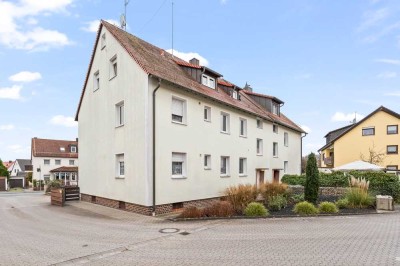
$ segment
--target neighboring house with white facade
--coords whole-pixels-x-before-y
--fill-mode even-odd
[[[8,181],[9,185],[9,188],[14,188],[18,187],[23,188],[27,185],[26,182],[26,177],[27,173],[32,172],[32,165],[31,160],[27,159],[16,159],[16,160],[12,165],[10,171],[10,177]]]
[[[223,79],[222,75],[211,69],[200,65],[198,60],[184,61],[102,20],[98,33],[76,116],[79,126],[79,147],[81,163],[79,169],[81,196],[82,200],[150,215],[169,212],[176,208],[212,202],[219,199],[223,190],[229,186],[240,184],[259,184],[265,182],[278,182],[284,174],[301,174],[301,138],[304,131],[281,112],[283,102],[275,97],[252,92],[250,87],[241,88]]]
[[[48,181],[51,180],[61,180],[63,184],[70,185],[78,185],[78,141],[43,139],[38,138],[32,138],[31,151],[33,170],[33,174],[32,179]]]

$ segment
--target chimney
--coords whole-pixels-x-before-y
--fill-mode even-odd
[[[193,65],[199,66],[199,60],[197,58],[193,58],[188,62]]]
[[[76,142],[78,142],[78,138],[76,138]]]

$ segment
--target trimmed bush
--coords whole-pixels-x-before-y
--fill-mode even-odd
[[[287,198],[282,195],[275,195],[277,196],[272,196],[268,198],[267,205],[269,210],[276,211],[278,211],[287,206]]]
[[[339,211],[337,206],[334,203],[330,202],[321,202],[319,205],[319,212],[324,213],[337,213]]]
[[[336,205],[339,209],[348,208],[349,203],[347,199],[348,198],[344,198],[337,200],[335,204],[336,204]]]
[[[314,153],[311,153],[308,157],[306,170],[306,174],[305,193],[305,200],[309,202],[316,203],[318,199],[319,187],[319,173],[317,165],[316,158]]]
[[[247,204],[249,205],[245,208],[244,213],[247,216],[255,217],[260,216],[265,216],[269,215],[268,211],[263,204],[255,202],[251,202],[253,203]]]
[[[281,182],[285,183],[289,185],[298,185],[305,186],[305,179],[306,181],[305,175],[285,175],[281,178]]]
[[[221,202],[214,203],[214,204],[210,206],[205,208],[203,211],[203,215],[209,217],[229,217],[234,215],[234,210],[231,204],[227,201],[219,201]]]
[[[296,214],[305,215],[313,215],[318,214],[318,210],[313,204],[306,201],[304,201],[296,204],[293,210]]]
[[[202,210],[197,208],[198,207],[188,207],[187,209],[186,207],[180,215],[179,218],[199,218],[203,216],[203,214]]]
[[[230,202],[234,210],[237,214],[242,214],[244,209],[245,209],[248,204],[255,201],[258,195],[258,191],[256,186],[254,185],[247,184],[247,185],[240,184],[237,186],[232,186],[226,189],[224,193],[226,197],[228,202]]]
[[[46,193],[50,192],[52,188],[60,188],[61,186],[61,182],[58,180],[52,180],[48,182],[46,190]]]
[[[303,201],[304,201],[304,193],[302,194],[296,194],[291,196],[290,201],[293,203],[297,203]]]

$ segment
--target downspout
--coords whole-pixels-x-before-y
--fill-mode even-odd
[[[300,171],[301,173],[299,174],[302,174],[301,168],[302,164],[302,158],[303,158],[302,154],[303,148],[302,149],[303,143],[303,138],[307,136],[308,133],[306,132],[305,131],[304,136],[301,136],[301,146],[300,161]]]
[[[159,88],[161,84],[161,80],[159,77],[158,82],[158,83],[152,94],[152,124],[153,128],[152,137],[152,163],[153,179],[152,177],[153,189],[152,194],[153,198],[152,203],[153,201],[152,212],[152,216],[156,216],[156,165],[155,158],[156,158],[155,154],[156,150],[156,145],[155,147],[156,141],[156,112],[156,93]]]

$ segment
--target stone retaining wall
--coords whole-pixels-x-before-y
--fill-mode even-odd
[[[326,196],[344,196],[347,191],[348,188],[340,187],[320,187],[319,190],[319,195]],[[290,186],[288,187],[292,190],[293,194],[303,194],[304,192],[304,187],[299,185],[295,185],[297,186]]]

